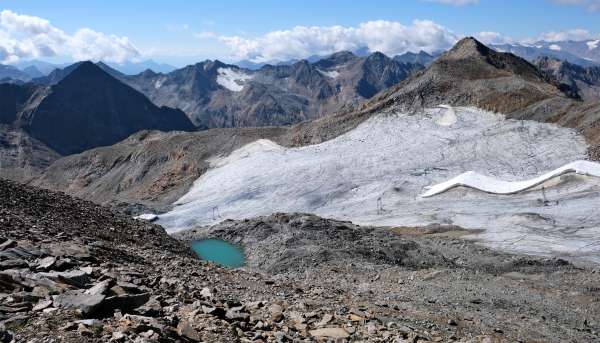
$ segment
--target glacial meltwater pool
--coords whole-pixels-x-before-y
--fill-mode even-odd
[[[229,268],[235,268],[243,266],[245,262],[245,257],[242,248],[226,241],[217,239],[206,239],[192,242],[192,250],[196,253],[199,258],[216,263]]]

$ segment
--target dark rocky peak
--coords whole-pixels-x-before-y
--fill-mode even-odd
[[[391,59],[383,53],[377,51],[375,52],[374,52],[367,57],[366,60],[369,63],[374,63],[372,62],[379,63],[383,63],[391,61]]]
[[[37,84],[48,85],[53,85],[59,82],[63,79],[79,66],[82,62],[76,62],[66,67],[61,69],[55,69],[46,76],[41,77],[33,79],[32,82]]]
[[[477,79],[498,77],[503,75],[508,76],[514,75],[527,80],[544,83],[548,81],[544,75],[533,65],[527,61],[511,53],[501,53],[489,48],[472,37],[467,37],[456,43],[454,47],[442,55],[432,65],[431,71],[442,72],[460,76],[467,79]]]
[[[151,69],[147,68],[149,69],[147,69],[143,71],[139,74],[142,77],[147,78],[151,78],[159,75],[163,73],[157,73]]]
[[[27,119],[24,127],[33,137],[38,139],[62,155],[77,153],[89,149],[113,144],[140,130],[152,129],[165,131],[176,130],[194,130],[193,126],[183,112],[167,108],[159,108],[153,104],[142,94],[109,74],[96,64],[88,61],[80,63],[65,77],[50,89],[49,93],[38,104],[32,104],[26,114]]]
[[[404,63],[419,64],[423,66],[428,66],[435,60],[437,56],[432,55],[422,50],[417,53],[411,52],[410,51],[400,55],[394,56],[393,60],[400,63]]]
[[[323,81],[324,77],[317,69],[306,60],[300,60],[292,65],[292,74],[289,76],[292,78],[298,83],[304,85],[314,84],[315,82],[319,82]]]
[[[351,61],[359,59],[359,57],[349,51],[341,51],[333,54],[318,61],[312,64],[319,68],[325,69],[333,67],[347,63]]]
[[[463,59],[467,58],[476,57],[489,56],[493,50],[489,48],[474,38],[472,37],[466,37],[457,42],[450,50],[442,56],[446,59]]]
[[[85,61],[80,63],[67,75],[56,85],[60,85],[64,86],[73,83],[87,82],[108,81],[112,80],[118,82],[117,80],[104,70],[101,66],[97,65],[90,61]]]
[[[202,67],[204,71],[205,71],[207,75],[215,75],[218,73],[218,69],[223,68],[231,67],[236,69],[239,67],[231,65],[232,66],[230,66],[218,60],[207,60],[201,63]]]

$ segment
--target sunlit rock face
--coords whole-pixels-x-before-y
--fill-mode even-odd
[[[228,218],[239,219],[279,212],[307,212],[366,225],[418,225],[434,223],[456,224],[471,229],[484,229],[484,233],[474,236],[485,244],[511,251],[557,256],[573,256],[600,261],[600,215],[596,210],[600,204],[600,179],[563,175],[537,187],[512,195],[496,195],[459,187],[429,198],[421,197],[427,187],[443,182],[469,170],[495,178],[508,181],[534,178],[573,161],[585,159],[586,145],[584,139],[572,130],[538,122],[507,120],[501,115],[470,108],[438,107],[416,114],[392,114],[375,116],[350,132],[324,143],[297,148],[285,148],[267,140],[259,140],[211,163],[211,169],[197,180],[189,192],[176,202],[172,211],[160,216],[159,223],[172,232],[215,223]]]

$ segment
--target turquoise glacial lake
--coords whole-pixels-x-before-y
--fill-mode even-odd
[[[200,240],[192,242],[192,249],[199,258],[216,263],[223,266],[231,268],[235,268],[243,266],[245,262],[245,257],[242,248],[226,241],[217,239],[207,239],[205,240]]]

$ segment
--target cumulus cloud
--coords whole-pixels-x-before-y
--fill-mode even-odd
[[[594,12],[600,11],[600,0],[553,0],[554,3],[562,5],[580,6],[584,7],[587,11]]]
[[[425,0],[429,2],[434,2],[443,4],[457,6],[461,6],[473,4],[477,4],[480,0]]]
[[[135,59],[140,57],[140,52],[127,38],[114,35],[109,35],[86,28],[80,29],[71,35],[54,26],[47,20],[38,17],[20,14],[4,9],[0,14],[0,63],[13,63],[23,58],[32,58],[47,57],[59,55],[69,55],[78,60],[103,60],[111,62],[122,62]]]
[[[505,36],[497,32],[489,31],[483,31],[476,34],[475,33],[475,38],[476,38],[485,44],[509,44],[514,42],[514,41],[511,37]]]
[[[326,55],[342,50],[349,50],[354,51],[365,47],[370,51],[379,51],[388,55],[397,55],[408,51],[417,52],[421,50],[432,52],[449,48],[461,37],[446,28],[429,20],[416,20],[409,26],[394,21],[376,20],[362,23],[355,27],[333,26],[297,26],[289,30],[272,31],[260,37],[248,38],[237,36],[222,36],[218,39],[229,47],[233,58],[242,59],[247,59],[257,62],[303,58],[312,55]]]
[[[568,40],[578,41],[582,41],[596,38],[599,35],[595,35],[584,29],[572,29],[574,30],[560,31],[552,31],[544,33],[540,36],[540,40],[551,42],[563,41]]]

